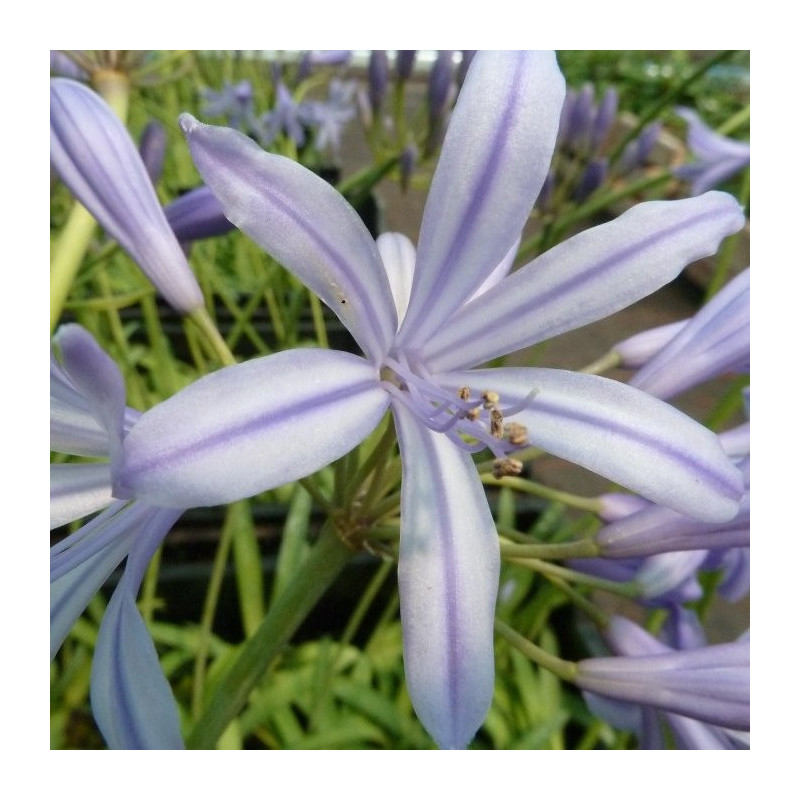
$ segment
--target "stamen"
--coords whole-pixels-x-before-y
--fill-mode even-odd
[[[510,417],[524,410],[530,406],[532,401],[539,393],[539,389],[533,389],[523,398],[521,402],[515,405],[504,408],[503,413],[505,417]]]
[[[505,474],[520,474],[517,460],[508,458],[508,453],[528,443],[527,428],[519,423],[505,423],[505,418],[527,407],[539,391],[534,389],[520,402],[508,408],[500,408],[500,394],[492,390],[483,391],[479,400],[471,400],[472,391],[466,384],[455,390],[442,388],[434,376],[430,376],[421,364],[411,367],[405,354],[401,353],[394,357],[387,357],[381,372],[381,384],[392,397],[401,402],[430,430],[443,434],[464,451],[474,453],[488,448],[494,455]],[[488,419],[481,419],[482,409],[488,411]]]
[[[523,467],[523,463],[517,459],[507,457],[498,459],[493,462],[493,476],[498,479],[503,477],[519,475],[522,471]]]
[[[504,429],[510,444],[518,446],[528,445],[529,443],[527,427],[517,422],[512,422],[507,424],[506,424]]]
[[[500,398],[497,392],[487,390],[482,393],[482,397],[484,401],[483,406],[487,410],[495,407],[499,402]]]
[[[504,431],[503,416],[500,410],[496,408],[492,408],[490,414],[490,432],[495,438],[502,439]]]

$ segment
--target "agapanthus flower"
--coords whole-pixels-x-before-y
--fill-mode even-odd
[[[594,537],[603,558],[636,558],[664,553],[695,550],[724,550],[730,548],[750,547],[750,529],[749,456],[730,460],[732,465],[739,470],[746,490],[740,502],[737,513],[731,518],[721,523],[703,521],[668,508],[651,503],[627,516],[619,518],[605,525]]]
[[[185,193],[164,207],[165,215],[177,239],[182,243],[225,234],[235,228],[225,215],[216,197],[208,187],[200,186]]]
[[[330,81],[328,88],[328,99],[324,101],[311,100],[307,102],[306,120],[315,129],[314,146],[320,152],[329,150],[335,153],[340,149],[342,133],[345,127],[355,116],[355,93],[358,86],[352,81],[346,81],[335,78]]]
[[[107,457],[107,462],[51,464],[51,529],[105,508],[101,513],[51,548],[51,659],[55,655],[78,617],[118,565],[127,558],[125,570],[108,606],[99,631],[91,672],[91,698],[94,717],[109,746],[115,749],[182,749],[177,708],[135,601],[148,561],[183,510],[151,506],[138,500],[127,502],[112,498],[112,475],[120,456],[122,441],[141,413],[126,407],[123,378],[115,364],[84,329],[77,325],[61,326],[54,339],[62,360],[58,361],[51,352],[51,450],[80,456]]]
[[[644,127],[637,137],[626,145],[614,169],[617,174],[624,175],[646,164],[658,141],[663,125],[662,121],[658,120]]]
[[[129,253],[152,283],[176,310],[188,313],[203,306],[203,297],[196,279],[166,218],[140,154],[125,127],[107,103],[88,87],[67,79],[55,78],[50,81],[50,161],[63,181],[106,231]]]
[[[518,442],[505,435],[504,423],[511,418],[526,430],[530,443],[586,466],[660,503],[707,520],[724,520],[736,513],[742,489],[740,473],[727,461],[714,435],[672,407],[633,388],[597,376],[550,369],[471,369],[476,365],[613,313],[671,280],[687,262],[715,251],[720,240],[743,225],[742,213],[732,197],[715,192],[697,199],[642,204],[604,226],[581,233],[500,280],[497,269],[517,242],[549,167],[565,85],[552,53],[502,51],[476,54],[455,109],[424,211],[418,247],[400,237],[380,251],[355,212],[332,187],[293,161],[267,153],[237,131],[203,125],[187,114],[180,119],[196,165],[232,221],[321,297],[348,329],[366,356],[311,348],[281,352],[212,373],[144,414],[124,440],[122,463],[115,476],[115,495],[178,508],[229,502],[308,475],[359,445],[391,406],[403,463],[399,572],[405,667],[409,692],[420,719],[441,748],[464,748],[484,718],[493,694],[493,620],[499,568],[499,545],[489,506],[469,453],[489,447],[500,470],[513,470]],[[407,275],[413,271],[409,290],[394,275]]]
[[[748,746],[745,731],[749,731],[749,643],[746,639],[729,644],[707,646],[695,616],[682,609],[674,608],[666,631],[672,639],[671,646],[660,641],[629,620],[619,617],[612,618],[604,635],[615,657],[592,658],[579,662],[577,684],[582,687],[588,704],[594,713],[618,727],[635,731],[642,749],[665,749],[662,723],[667,724],[677,749],[740,749]]]
[[[432,129],[438,125],[446,106],[452,95],[455,68],[453,62],[453,51],[444,50],[437,52],[437,56],[431,68],[428,85],[428,112],[429,124]]]
[[[164,126],[156,120],[151,120],[144,129],[140,138],[139,151],[146,170],[153,184],[157,185],[162,173],[167,143],[167,135]]]
[[[412,75],[417,52],[416,50],[398,50],[396,56],[396,61],[395,65],[397,80],[401,82],[407,81]]]
[[[383,50],[372,50],[370,54],[367,68],[368,82],[368,94],[370,106],[374,116],[378,115],[380,111],[388,86],[389,78],[389,66],[387,53]]]
[[[203,100],[202,113],[206,116],[216,117],[214,116],[225,117],[229,125],[245,131],[249,131],[255,117],[255,104],[253,87],[250,81],[243,80],[234,85],[226,81],[220,91],[209,88],[201,89],[201,96]]]
[[[256,137],[264,147],[269,146],[280,135],[284,135],[293,141],[298,147],[302,147],[306,142],[308,125],[311,121],[309,109],[307,104],[297,102],[284,82],[280,81],[276,86],[276,95],[275,104],[272,110],[263,115],[255,132]]]
[[[637,585],[639,591],[635,599],[645,607],[660,607],[701,600],[703,592],[697,577],[698,570],[706,560],[708,553],[702,550],[663,553],[641,558],[613,559],[593,558],[568,560],[568,567],[610,581]]]
[[[694,162],[677,167],[674,171],[675,176],[691,182],[691,194],[698,195],[722,183],[748,167],[750,163],[750,147],[749,143],[720,135],[707,126],[697,113],[687,108],[679,108],[675,111],[688,122],[687,139],[688,146],[695,159]]]
[[[599,103],[594,103],[594,87],[590,84],[585,84],[579,91],[568,90],[562,110],[558,138],[559,145],[574,151],[581,151],[590,155],[598,156],[614,124],[618,107],[618,95],[614,87],[609,87],[604,93]]]
[[[87,72],[67,55],[63,52],[58,50],[50,50],[50,71],[55,75],[80,81],[86,81],[89,77]]]
[[[582,203],[604,184],[610,174],[625,174],[618,164],[610,165],[606,148],[609,136],[616,124],[619,98],[616,90],[612,86],[606,89],[599,102],[595,102],[595,87],[586,83],[580,90],[568,89],[561,113],[557,138],[557,149],[566,155],[570,164],[580,164],[583,170],[577,175],[573,169],[551,169],[537,202],[540,209],[547,209],[559,183],[566,180],[569,197],[574,203]]]
[[[750,353],[750,271],[748,267],[721,290],[689,320],[679,327],[670,328],[676,333],[629,379],[629,384],[663,399],[668,399],[702,382],[731,371],[740,373],[749,371]],[[636,343],[624,342],[613,349],[623,353],[628,349],[637,350]]]
[[[352,51],[348,50],[313,50],[302,52],[299,58],[295,75],[296,84],[304,81],[311,76],[315,68],[320,67],[333,67],[346,65],[351,59],[352,55]]]

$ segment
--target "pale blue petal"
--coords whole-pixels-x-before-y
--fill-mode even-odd
[[[576,682],[581,688],[612,698],[651,706],[713,724],[748,731],[750,725],[749,702],[749,642],[714,645],[683,651],[672,651],[656,641],[632,622],[615,616],[604,632],[610,645],[620,656],[605,658],[590,658],[579,662]]]
[[[634,369],[642,366],[653,357],[667,344],[690,322],[687,318],[679,321],[648,329],[629,337],[615,345],[612,350],[621,357],[620,367]]]
[[[397,312],[398,324],[402,323],[408,305],[415,267],[416,253],[413,243],[402,233],[387,232],[380,235],[375,241],[385,268]]]
[[[361,357],[337,351],[298,349],[263,357],[211,373],[144,414],[125,439],[122,463],[114,496],[134,496],[156,505],[190,508],[234,501],[306,476],[350,451],[375,428],[388,407],[388,395],[379,382],[377,369]]]
[[[609,558],[631,558],[680,551],[738,547],[748,547],[750,542],[750,498],[747,492],[739,503],[736,516],[723,522],[705,522],[663,507],[653,506],[604,526],[596,535],[595,540],[600,547],[603,556]]]
[[[90,523],[51,550],[50,635],[52,659],[55,655],[72,627],[87,605],[127,553],[141,521],[141,504],[135,504],[119,514],[123,503],[119,503],[102,514],[102,521]]]
[[[749,367],[750,339],[750,272],[749,267],[729,283],[698,311],[677,335],[629,380],[629,384],[660,398],[668,399],[704,381],[730,371]]]
[[[546,252],[461,309],[424,347],[422,353],[430,370],[461,368],[479,364],[605,317],[650,294],[674,278],[690,262],[715,253],[721,240],[741,228],[745,218],[732,196],[715,191],[694,199],[640,203],[613,221],[578,234]]]
[[[749,143],[720,135],[711,129],[696,112],[688,108],[677,108],[676,112],[688,122],[687,137],[687,142],[694,155],[698,158],[708,161],[715,161],[727,158],[737,158],[741,161],[749,162],[750,150]]]
[[[741,745],[737,745],[737,740],[722,728],[682,716],[674,714],[665,714],[678,748],[684,750],[733,750],[744,749]]]
[[[104,508],[112,502],[111,485],[111,472],[109,464],[93,463],[89,464],[50,464],[50,529],[55,528],[81,518]]]
[[[50,79],[50,132],[51,163],[67,186],[110,235],[128,251],[154,285],[175,308],[184,313],[203,306],[203,298],[199,286],[167,221],[138,150],[125,127],[107,103],[88,87],[68,79]]]
[[[748,421],[734,428],[719,434],[720,443],[728,456],[733,459],[740,459],[750,455],[750,422]]]
[[[105,417],[117,430],[120,426],[119,411],[121,377],[117,368],[100,349],[88,332],[76,324],[61,327],[56,336],[56,342],[63,331],[67,341],[73,343],[78,357],[70,359],[69,367],[75,374],[71,376],[66,366],[59,363],[51,349],[50,358],[50,449],[55,452],[91,456],[109,456],[111,448],[108,430],[98,422],[98,414]],[[122,412],[122,429],[129,430],[142,413],[127,407]],[[86,355],[86,364],[81,354],[82,350]],[[69,345],[66,350],[71,351],[73,345]],[[96,379],[90,377],[93,370]]]
[[[108,432],[97,422],[92,413],[88,402],[68,376],[51,351],[50,362],[50,447],[52,451],[77,455],[98,456],[108,456],[110,451]]]
[[[368,356],[377,361],[387,353],[396,330],[396,318],[390,288],[374,241],[354,210],[335,189],[322,179],[290,159],[267,153],[238,131],[205,125],[184,113],[181,123],[197,168],[218,199],[228,218],[309,287],[334,311]]]
[[[556,138],[566,86],[552,52],[482,51],[475,55],[453,113],[425,207],[418,244],[417,266],[408,313],[399,333],[399,342],[410,348],[419,347],[478,288],[508,252],[524,226],[548,172]]]
[[[53,338],[60,351],[64,369],[77,390],[87,402],[88,409],[98,424],[104,428],[108,435],[109,450],[113,463],[117,456],[124,430],[126,408],[124,379],[117,365],[102,349],[87,330],[76,324],[68,324],[60,327]]]
[[[524,410],[509,419],[526,426],[531,444],[603,475],[657,503],[706,521],[721,522],[737,514],[743,490],[742,476],[725,455],[716,436],[712,432],[671,406],[631,387],[602,377],[560,370],[529,368],[469,370],[438,376],[439,382],[455,391],[466,384],[475,396],[488,389],[499,393],[501,407],[519,404],[533,391],[538,392]]]
[[[492,699],[494,682],[493,623],[499,576],[499,546],[494,524],[471,458],[448,439],[423,427],[399,402],[393,408],[400,445],[403,469],[400,553],[398,571],[406,680],[416,714],[442,749],[465,748],[485,718]]]
[[[502,281],[510,272],[517,254],[521,240],[519,236],[502,260],[488,276],[469,299],[468,302],[481,295]]]
[[[642,595],[646,598],[656,598],[674,590],[683,584],[694,580],[698,569],[707,556],[706,551],[686,551],[665,553],[648,557],[636,573],[634,579],[642,588]],[[699,585],[697,588],[701,596],[691,598],[699,601],[702,596]],[[688,591],[688,587],[684,587],[684,591]]]
[[[673,170],[673,174],[677,177],[692,182],[691,194],[697,196],[712,189],[740,172],[749,162],[749,155],[745,161],[734,158],[728,158],[711,163],[696,162]]]
[[[177,708],[169,685],[161,669],[155,648],[146,626],[136,606],[136,596],[147,565],[153,553],[179,516],[181,511],[158,509],[138,533],[130,552],[124,575],[110,601],[100,628],[92,664],[91,683],[91,703],[96,722],[110,749],[184,749]]]
[[[222,207],[214,194],[207,186],[200,186],[178,197],[164,208],[165,215],[172,229],[179,241],[186,242],[225,234],[235,228],[224,214]]]

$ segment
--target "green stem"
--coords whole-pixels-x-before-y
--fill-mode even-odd
[[[328,498],[324,496],[311,477],[305,477],[307,478],[302,478],[297,481],[311,496],[316,503],[324,510],[328,513],[332,512],[335,506]]]
[[[236,360],[222,336],[205,308],[198,308],[189,313],[189,317],[204,335],[206,341],[222,363],[227,366],[236,364]]]
[[[156,595],[160,566],[162,549],[159,546],[156,550],[151,559],[146,571],[139,603],[139,610],[145,622],[149,625],[152,621],[156,605]]]
[[[325,349],[329,349],[327,333],[320,300],[314,292],[309,289],[309,301],[315,333],[319,347]]]
[[[145,326],[155,360],[156,366],[153,377],[162,397],[174,394],[179,389],[179,381],[169,347],[168,339],[163,330],[153,294],[149,294],[141,300],[142,313]]]
[[[366,478],[376,467],[379,462],[383,463],[393,451],[396,438],[394,427],[389,418],[385,417],[387,421],[387,427],[380,440],[346,485],[343,492],[344,504],[349,507],[352,503],[356,493]]]
[[[501,555],[513,558],[532,558],[548,560],[560,560],[570,558],[590,558],[599,556],[599,547],[591,538],[577,541],[551,544],[525,544],[501,542]]]
[[[346,565],[352,554],[327,525],[302,568],[292,580],[282,595],[271,607],[253,637],[244,644],[236,660],[217,686],[206,709],[187,739],[187,746],[192,749],[212,749],[227,726],[245,705],[251,692],[268,668],[275,657],[285,646],[328,588]]]
[[[264,615],[264,591],[261,555],[249,502],[243,499],[230,508],[237,508],[238,522],[235,527],[233,539],[233,561],[243,627],[246,637],[253,634]]]
[[[726,136],[736,130],[750,119],[750,103],[738,112],[727,119],[725,123],[718,127],[716,132],[722,136]]]
[[[626,597],[633,598],[639,597],[641,593],[639,585],[635,583],[624,583],[606,580],[565,568],[539,559],[516,557],[508,557],[507,561],[520,565],[544,575],[564,579],[575,583],[589,586],[593,588],[603,590]]]
[[[512,477],[495,478],[493,475],[481,474],[480,477],[483,484],[488,486],[505,487],[542,498],[562,503],[576,508],[594,513],[600,513],[602,505],[597,498],[586,498],[561,491],[522,478]]]
[[[554,586],[569,597],[573,604],[580,608],[600,627],[605,628],[609,622],[609,617],[603,610],[581,594],[572,587],[565,581],[554,576],[545,576],[546,579]]]
[[[588,374],[599,374],[619,366],[621,361],[621,356],[616,351],[610,351],[603,356],[580,370],[580,372]]]
[[[96,222],[92,216],[83,206],[76,202],[71,209],[67,222],[60,234],[54,250],[50,268],[50,330],[52,334],[59,320],[74,280],[96,229]]]
[[[536,664],[547,669],[566,681],[574,682],[578,671],[575,663],[557,657],[535,645],[501,620],[495,619],[495,631],[513,646]]]

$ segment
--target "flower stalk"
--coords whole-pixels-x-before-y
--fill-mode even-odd
[[[187,747],[191,749],[212,749],[228,725],[245,705],[251,692],[268,668],[276,655],[282,650],[311,611],[348,562],[352,553],[339,539],[330,527],[326,526],[303,567],[293,578],[282,595],[270,608],[256,632],[245,644],[236,660],[216,687],[202,715],[196,722],[187,739]]]

